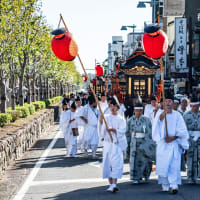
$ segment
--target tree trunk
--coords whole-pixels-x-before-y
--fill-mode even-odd
[[[54,97],[58,96],[57,95],[57,84],[55,79],[54,86],[55,84]]]
[[[11,104],[12,110],[15,110],[16,100],[15,102],[16,98],[14,89],[15,85],[15,77],[13,72],[11,75],[11,90],[12,88],[11,95]]]
[[[24,52],[23,63],[21,61],[21,57],[19,57],[19,59],[21,70],[20,80],[19,87],[19,104],[22,106],[24,106],[24,92],[23,88],[24,84],[24,76],[25,68],[27,63],[27,59],[28,59],[27,55],[24,51],[23,54]]]
[[[48,76],[46,79],[46,88],[45,86],[46,94],[46,99],[50,98],[49,97],[49,87]]]
[[[30,82],[30,78],[28,74],[27,79],[27,86],[28,90],[27,97],[27,103],[30,104],[31,102],[31,91]]]
[[[1,74],[0,79],[0,95],[1,99],[0,97],[1,102],[0,105],[0,109],[1,113],[6,113],[6,85],[3,71],[4,70],[0,69],[0,76]]]
[[[60,84],[59,96],[62,96],[64,92],[63,87],[63,85],[61,81]]]
[[[35,83],[35,72],[33,72],[32,85],[32,101],[35,102],[36,100],[36,96]]]
[[[42,80],[42,75],[40,73],[40,84],[38,93],[40,94],[38,94],[39,100],[43,100],[43,93]]]

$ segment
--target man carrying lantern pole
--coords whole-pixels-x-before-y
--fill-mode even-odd
[[[181,161],[181,154],[183,149],[188,149],[189,146],[188,141],[188,134],[186,126],[184,121],[180,113],[173,110],[173,95],[168,92],[165,97],[164,86],[164,69],[163,65],[162,56],[166,53],[168,45],[167,37],[164,32],[160,29],[159,25],[150,25],[145,28],[145,33],[143,37],[143,43],[146,54],[151,57],[155,59],[160,58],[161,72],[161,82],[163,98],[163,104],[164,112],[157,115],[154,121],[152,129],[152,136],[153,140],[157,143],[156,156],[156,173],[159,177],[158,176],[158,181],[162,186],[162,191],[167,192],[171,188],[174,195],[178,192],[178,185],[181,184],[181,175],[180,171]]]

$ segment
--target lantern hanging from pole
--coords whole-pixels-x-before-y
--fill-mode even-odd
[[[71,61],[77,56],[78,52],[78,47],[72,36],[73,35],[69,32],[68,31],[67,33],[65,28],[60,28],[53,31],[52,32],[53,35],[55,35],[52,40],[51,45],[52,50],[56,57],[64,61]]]
[[[103,67],[100,65],[98,65],[95,67],[96,73],[97,78],[98,76],[102,76],[104,72],[103,71]]]
[[[82,76],[83,81],[86,82],[87,81],[87,77],[86,76]]]
[[[160,26],[156,24],[157,25],[150,25],[146,27],[145,28],[144,30],[145,32],[143,36],[143,44],[145,52],[147,55],[147,56],[151,57],[155,59],[158,59],[165,55],[166,51],[167,53],[168,45],[168,40],[166,35],[161,29],[160,31]]]

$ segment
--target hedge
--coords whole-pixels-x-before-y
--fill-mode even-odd
[[[30,113],[31,114],[35,113],[35,107],[32,103],[30,104],[25,103],[24,106],[28,108]]]
[[[22,115],[21,111],[17,110],[13,110],[9,109],[7,111],[8,115],[9,113],[12,117],[12,121],[10,122],[13,122],[20,118],[21,114]]]
[[[37,111],[45,108],[52,104],[60,102],[62,98],[62,96],[58,96],[51,99],[48,99],[43,101],[39,101],[33,102],[30,104],[25,103],[24,106],[19,106],[18,104],[15,108],[15,110],[12,110],[12,108],[7,108],[7,113],[0,113],[0,126],[2,127],[6,124],[10,124],[8,123],[13,122],[20,118],[25,118],[30,115],[34,113]]]
[[[62,98],[62,96],[58,96],[51,99],[48,99],[44,100],[44,101],[46,105],[46,107],[47,107],[52,104],[60,102]]]
[[[35,107],[35,109],[36,111],[46,108],[46,105],[44,101],[37,101],[32,103]]]
[[[25,118],[30,115],[30,112],[28,107],[26,106],[16,106],[15,110],[16,108],[16,110],[21,112],[20,118]]]
[[[0,113],[0,127],[2,127],[6,124],[9,124],[12,120],[12,116],[8,113]]]

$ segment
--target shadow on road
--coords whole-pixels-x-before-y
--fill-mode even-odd
[[[161,192],[161,187],[158,185],[156,180],[151,180],[150,182],[146,184],[134,185],[129,182],[122,183],[118,184],[120,190],[119,192],[114,194],[106,192],[106,190],[108,186],[95,187],[84,189],[75,190],[70,192],[62,193],[54,196],[50,196],[42,199],[47,200],[67,200],[71,199],[76,200],[80,199],[83,200],[103,200],[107,199],[112,200],[199,200],[200,198],[200,193],[199,186],[195,185],[194,188],[192,185],[192,191],[191,188],[187,186],[189,185],[182,185],[178,194],[177,195],[173,195],[170,193],[165,193]]]

